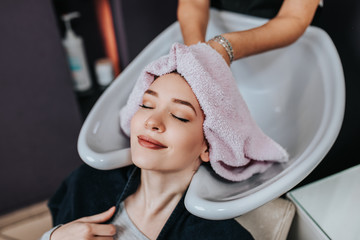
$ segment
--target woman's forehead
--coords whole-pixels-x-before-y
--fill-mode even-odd
[[[177,73],[168,73],[170,74],[163,75],[159,77],[151,84],[149,88],[145,93],[149,93],[151,95],[155,95],[165,94],[173,99],[178,99],[190,102],[196,108],[202,111],[198,101],[194,93],[184,77]]]
[[[179,74],[177,73],[170,73],[161,76],[157,78],[156,79],[150,86],[149,89],[156,92],[164,92],[171,93],[175,95],[186,97],[193,99],[197,100],[196,99],[195,95],[185,79]]]

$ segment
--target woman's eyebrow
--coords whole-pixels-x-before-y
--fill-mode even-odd
[[[152,90],[148,89],[149,90],[146,90],[144,94],[149,94],[157,97],[158,95],[158,93]]]
[[[180,99],[173,99],[171,100],[175,103],[182,104],[191,108],[194,112],[197,117],[197,113],[195,109],[191,103]]]
[[[191,103],[184,100],[179,99],[175,99],[175,98],[171,100],[175,103],[184,105],[190,107],[194,112],[197,117],[197,113],[195,109]],[[148,94],[153,96],[158,97],[158,93],[152,90],[148,89],[149,90],[146,90],[144,94]]]

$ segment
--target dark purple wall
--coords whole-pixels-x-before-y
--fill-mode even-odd
[[[75,95],[73,91],[65,55],[61,45],[59,32],[55,24],[55,20],[51,2],[46,0],[1,0],[0,5],[0,150],[1,155],[0,174],[0,214],[46,199],[52,194],[66,175],[80,163],[76,148],[77,137],[81,126],[81,120]]]

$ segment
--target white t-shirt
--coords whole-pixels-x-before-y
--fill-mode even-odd
[[[122,202],[119,207],[119,209],[116,215],[111,223],[112,224],[116,227],[117,232],[115,236],[114,235],[114,240],[135,240],[133,239],[142,240],[149,240],[136,226],[131,220],[128,215],[125,208],[124,203]],[[40,240],[50,240],[50,237],[53,231],[62,225],[58,225],[47,232],[43,234],[43,235]]]

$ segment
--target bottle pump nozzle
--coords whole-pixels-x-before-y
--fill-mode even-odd
[[[71,23],[70,21],[75,18],[76,18],[80,17],[80,13],[78,12],[73,12],[66,14],[62,15],[62,19],[64,22],[67,30],[66,33],[67,37],[72,37],[76,36],[73,30],[72,31]]]

